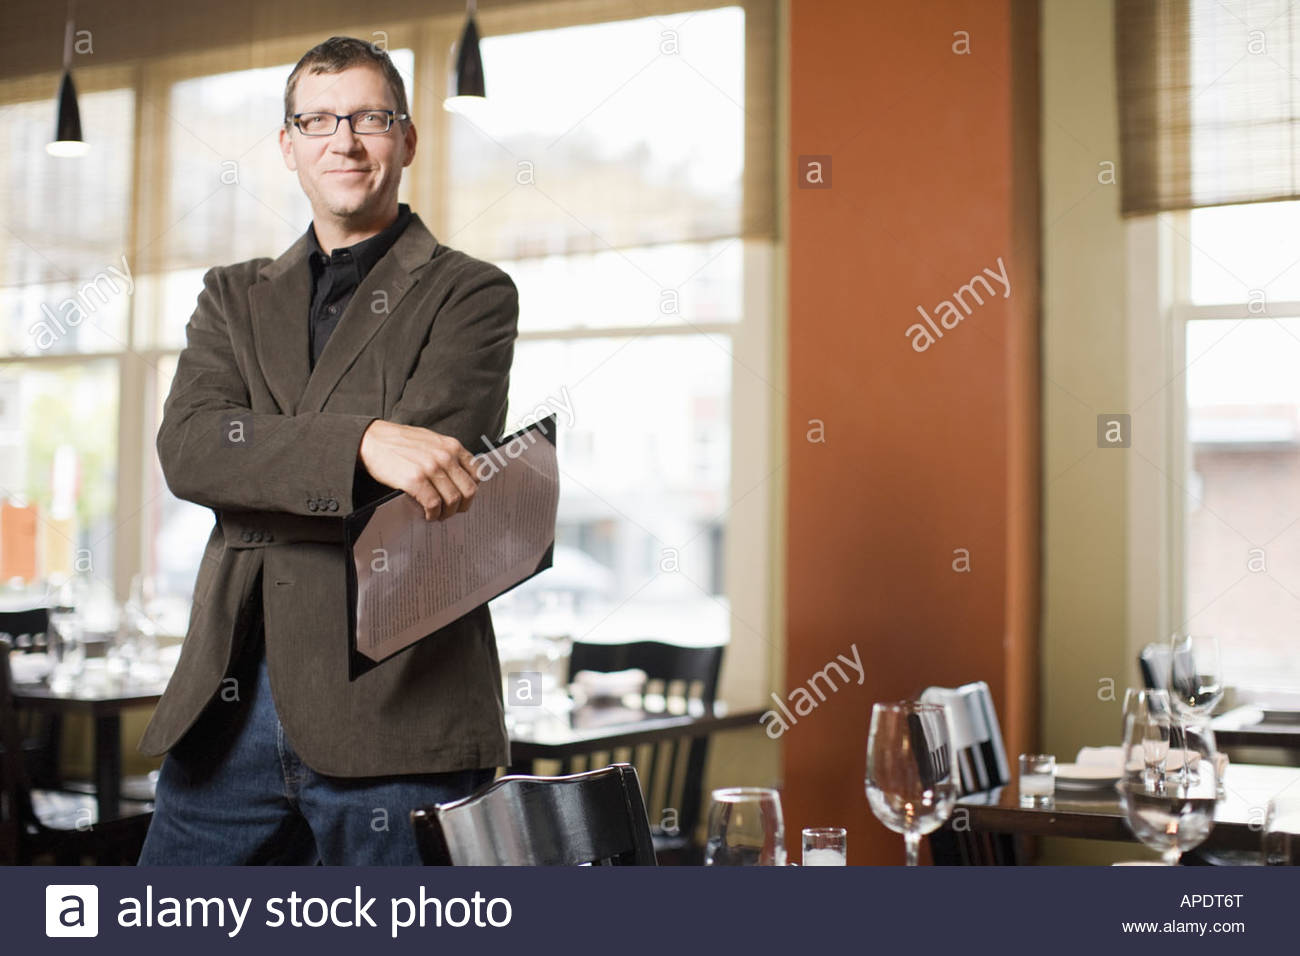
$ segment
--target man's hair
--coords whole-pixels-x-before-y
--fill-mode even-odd
[[[403,80],[385,51],[371,44],[356,38],[335,36],[315,46],[302,56],[287,79],[284,96],[284,122],[288,125],[294,112],[294,97],[299,76],[305,72],[316,74],[335,74],[356,66],[368,65],[379,69],[389,85],[395,101],[395,111],[400,114],[409,113]]]

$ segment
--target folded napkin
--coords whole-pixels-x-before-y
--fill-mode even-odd
[[[1123,763],[1123,749],[1118,746],[1086,747],[1079,749],[1075,762],[1078,766],[1104,768],[1113,772],[1116,777],[1122,775]]]
[[[1116,746],[1083,747],[1076,757],[1076,762],[1079,766],[1102,767],[1113,771],[1117,777],[1123,774],[1123,748]],[[1175,771],[1182,767],[1184,760],[1184,753],[1180,748],[1171,746],[1166,761],[1166,772]],[[1216,776],[1222,780],[1229,763],[1228,755],[1218,751],[1215,755]],[[1193,766],[1196,762],[1197,754],[1191,754]],[[1141,769],[1135,762],[1134,769]]]

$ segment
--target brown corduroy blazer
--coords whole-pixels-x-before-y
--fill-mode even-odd
[[[501,269],[439,244],[416,216],[406,229],[358,287],[314,369],[309,369],[308,326],[310,283],[305,237],[275,260],[259,259],[210,270],[188,329],[156,441],[166,483],[176,496],[213,509],[217,520],[203,553],[180,662],[138,746],[147,755],[160,755],[177,743],[223,687],[248,628],[251,589],[261,577],[267,662],[275,705],[285,731],[301,758],[319,773],[347,777],[442,771],[508,765],[498,655],[487,605],[349,683],[343,515],[386,491],[357,464],[360,439],[369,423],[378,418],[452,435],[473,453],[503,432],[518,313],[516,286]]]

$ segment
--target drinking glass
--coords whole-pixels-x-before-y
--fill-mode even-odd
[[[1170,643],[1170,664],[1168,687],[1177,720],[1174,724],[1171,745],[1176,748],[1189,718],[1208,718],[1223,696],[1220,647],[1216,638],[1174,634]],[[1185,779],[1197,773],[1195,762],[1184,763],[1181,773]]]
[[[70,578],[59,586],[55,604],[51,609],[49,624],[54,634],[47,638],[54,661],[51,676],[52,687],[59,693],[68,692],[84,670],[85,660],[85,647],[82,622],[84,590],[76,578]]]
[[[1055,755],[1039,754],[1020,754],[1018,760],[1019,773],[1018,780],[1019,801],[1021,806],[1033,808],[1050,808],[1054,803],[1055,781]]]
[[[1169,694],[1177,714],[1208,717],[1223,696],[1220,647],[1216,638],[1175,634],[1170,641],[1170,666],[1168,684]]]
[[[773,789],[750,787],[714,789],[708,820],[708,832],[704,862],[706,866],[784,866],[786,862],[783,818],[779,794]]]
[[[941,705],[904,701],[896,703],[876,703],[873,708],[867,752],[866,792],[871,810],[886,827],[904,835],[907,866],[917,866],[920,837],[938,829],[950,815],[956,802],[957,792],[952,773],[951,752],[945,708]]]
[[[805,828],[802,832],[802,863],[803,867],[818,866],[847,866],[847,836],[845,828],[833,827],[824,828]]]
[[[1283,795],[1276,796],[1268,802],[1263,833],[1263,851],[1265,864],[1271,866],[1300,866],[1300,795]]]
[[[1140,778],[1149,791],[1155,792],[1163,782],[1173,731],[1171,703],[1165,690],[1138,690],[1130,688],[1126,694],[1124,705],[1124,734],[1122,742],[1125,772],[1141,770]]]
[[[1169,721],[1166,715],[1148,712],[1131,714],[1126,721],[1123,774],[1117,786],[1128,825],[1135,836],[1144,844],[1160,852],[1165,864],[1176,865],[1182,853],[1194,848],[1204,841],[1212,830],[1218,795],[1215,742],[1208,718],[1184,716],[1174,743],[1168,744]],[[1166,760],[1162,763],[1153,759],[1153,751],[1164,750]]]
[[[1171,719],[1174,711],[1167,689],[1131,688],[1126,689],[1123,705],[1122,720],[1122,732],[1127,726],[1128,717],[1136,713],[1146,714],[1151,713],[1162,714]]]

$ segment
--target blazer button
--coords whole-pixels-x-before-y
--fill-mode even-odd
[[[253,534],[253,539],[257,542],[262,542],[264,538],[263,532],[259,531],[255,531]]]
[[[242,531],[241,537],[243,541],[248,542],[252,541],[253,537],[252,532],[248,530]]]
[[[338,503],[336,499],[331,498],[328,502],[328,511],[334,512],[338,510]]]
[[[265,542],[270,543],[274,541],[274,538],[272,533],[268,531],[265,534]]]
[[[319,508],[319,504],[318,499],[309,499],[307,505],[308,509],[313,512],[317,511]]]

